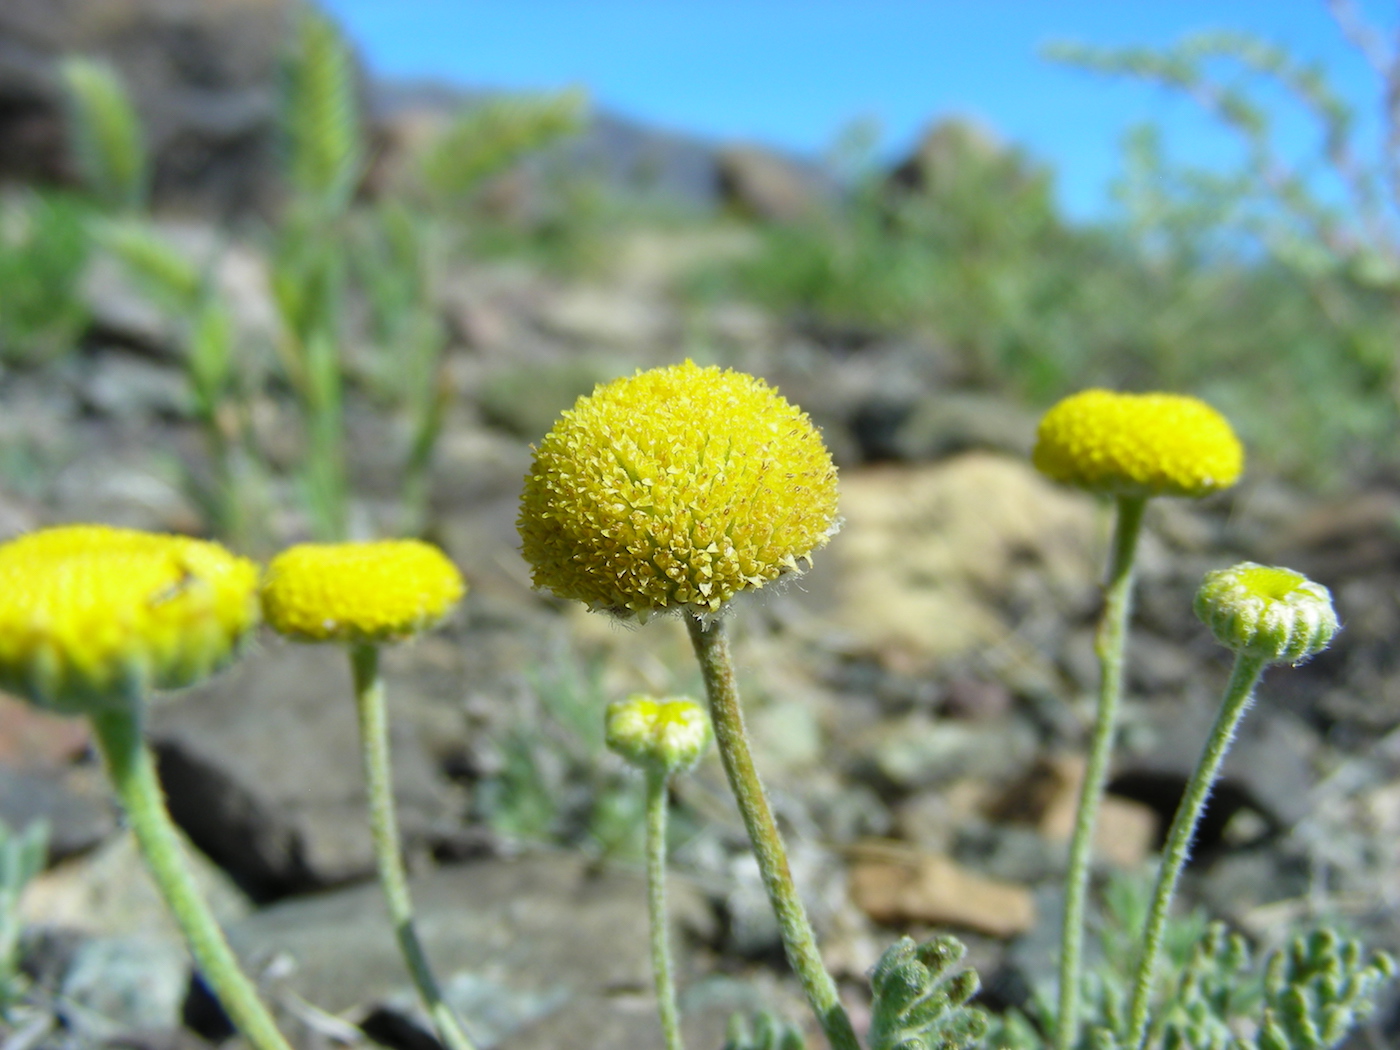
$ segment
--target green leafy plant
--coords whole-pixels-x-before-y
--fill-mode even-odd
[[[12,1022],[15,1007],[22,1002],[27,983],[19,967],[21,924],[17,913],[20,898],[27,884],[43,870],[47,859],[48,829],[43,822],[33,822],[17,833],[0,820],[0,1021]]]
[[[0,202],[0,287],[4,287],[4,309],[0,311],[0,360],[15,366],[47,362],[73,350],[90,316],[79,285],[92,249],[87,225],[89,206],[72,196],[55,193],[26,192],[9,196]]]
[[[70,147],[86,188],[101,205],[114,212],[134,212],[143,206],[147,197],[150,165],[143,139],[141,123],[120,76],[109,64],[88,58],[70,57],[63,61],[59,71],[66,89]]]
[[[753,1017],[752,1024],[740,1014],[731,1017],[723,1050],[806,1050],[806,1043],[798,1027],[770,1012],[762,1012]]]
[[[870,977],[873,996],[871,1025],[867,1040],[870,1050],[965,1050],[980,1046],[991,1025],[984,1010],[967,1005],[981,985],[975,971],[959,968],[967,948],[952,936],[940,936],[918,945],[905,936],[885,951]]]

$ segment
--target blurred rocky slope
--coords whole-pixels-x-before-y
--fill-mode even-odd
[[[743,229],[630,234],[603,276],[562,277],[519,262],[458,261],[435,290],[447,331],[450,399],[432,478],[431,530],[473,585],[457,623],[387,658],[401,818],[433,947],[455,998],[488,1048],[656,1045],[644,966],[643,891],[622,832],[602,818],[638,790],[591,737],[604,701],[634,690],[696,690],[683,632],[672,621],[629,632],[531,593],[512,525],[530,440],[595,380],[691,355],[765,375],[820,424],[843,469],[843,529],[802,580],[741,604],[736,643],[758,750],[831,960],[857,1003],[860,976],[897,932],[951,927],[968,939],[994,1005],[1019,1002],[1046,973],[1078,761],[1095,675],[1092,636],[1108,520],[1103,506],[1045,483],[1026,462],[1036,418],[1016,400],[972,384],[944,348],[897,332],[835,330],[733,301],[689,300],[676,285],[695,262],[747,249]],[[1201,573],[1242,558],[1289,564],[1333,587],[1346,629],[1333,650],[1303,668],[1271,671],[1226,771],[1186,894],[1267,945],[1292,926],[1337,918],[1379,946],[1400,947],[1392,893],[1400,830],[1399,492],[1381,487],[1319,498],[1254,472],[1237,491],[1198,505],[1158,500],[1148,516],[1122,752],[1099,846],[1104,874],[1140,874],[1200,746],[1227,664],[1189,610]],[[233,937],[306,1047],[373,1039],[397,1047],[426,1045],[373,888],[346,668],[340,653],[266,639],[228,674],[159,706],[150,721],[173,811],[198,852]],[[244,325],[275,317],[262,246],[222,223],[277,209],[275,73],[288,5],[273,0],[11,1],[0,7],[0,152],[8,177],[67,179],[53,57],[70,49],[107,55],[126,75],[151,126],[160,232],[224,283]],[[134,863],[79,728],[0,701],[0,817],[52,822],[54,864],[26,897],[30,970],[63,1012],[51,1045],[184,1045],[225,1035]],[[203,521],[180,479],[203,455],[170,322],[119,278],[96,269],[86,288],[93,317],[76,355],[0,375],[0,534],[72,519],[197,532]],[[686,1012],[694,1046],[718,1046],[728,1013],[768,1005],[805,1016],[780,971],[776,935],[715,762],[677,786],[685,833],[676,853]],[[571,156],[705,204],[726,199],[761,217],[784,218],[830,189],[807,169],[758,150],[724,150],[602,119]],[[366,385],[350,389],[349,436],[360,521],[388,522],[397,490],[389,430]],[[443,99],[423,90],[379,91],[384,149],[443,113]],[[299,438],[285,397],[272,387],[253,406],[259,446],[271,463],[290,458]],[[942,156],[935,136],[894,181],[936,176]],[[289,512],[270,525],[279,543],[304,538],[306,522]]]

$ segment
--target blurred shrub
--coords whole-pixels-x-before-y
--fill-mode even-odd
[[[1354,266],[1323,272],[1298,266],[1299,250],[1285,256],[1237,236],[1218,200],[1167,180],[1151,135],[1139,134],[1130,144],[1128,170],[1120,189],[1125,218],[1096,226],[1071,226],[1056,209],[1050,173],[970,127],[951,122],[929,136],[920,155],[890,176],[868,168],[844,204],[806,222],[761,229],[761,251],[702,282],[820,322],[915,330],[950,351],[968,380],[1044,403],[1085,385],[1174,389],[1205,396],[1225,409],[1269,466],[1311,480],[1334,476],[1339,463],[1364,471],[1397,453],[1393,352],[1400,326],[1390,289],[1358,281]]]

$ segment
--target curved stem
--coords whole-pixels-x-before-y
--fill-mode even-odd
[[[380,879],[394,932],[414,985],[436,1029],[449,1050],[476,1050],[450,1006],[445,1002],[415,928],[413,910],[401,857],[394,806],[383,682],[379,670],[379,651],[376,645],[355,642],[350,648],[369,807],[369,819]]]
[[[125,710],[93,714],[90,720],[110,777],[152,877],[180,927],[200,972],[235,1026],[257,1050],[289,1050],[289,1045],[236,959],[184,859],[181,841],[167,810],[150,752],[142,739],[139,717]]]
[[[791,875],[786,853],[752,758],[742,718],[737,687],[722,617],[706,622],[688,614],[686,621],[707,691],[717,747],[757,859],[762,878],[779,925],[787,957],[833,1050],[860,1050],[853,1027],[839,999],[835,983],[822,962],[811,927]]]
[[[646,846],[651,958],[659,1013],[667,1050],[684,1050],[680,1026],[668,933],[666,897],[666,869],[668,801],[667,793],[668,775],[662,770],[648,770],[646,778]]]
[[[1100,686],[1095,720],[1069,855],[1059,977],[1059,1004],[1056,1050],[1071,1050],[1078,1037],[1080,981],[1085,909],[1091,867],[1093,836],[1099,808],[1107,778],[1122,687],[1123,659],[1131,601],[1134,558],[1146,501],[1143,497],[1118,497],[1111,561],[1105,589],[1104,605],[1096,639],[1096,649],[1100,665]]]
[[[1220,708],[1199,762],[1180,801],[1169,833],[1155,887],[1145,931],[1141,956],[1137,970],[1129,1015],[1130,1035],[1125,1047],[1134,1050],[1143,1043],[1147,1034],[1149,1001],[1170,906],[1198,824],[1217,774],[1237,728],[1252,700],[1254,688],[1266,664],[1264,659],[1242,655],[1237,656]]]

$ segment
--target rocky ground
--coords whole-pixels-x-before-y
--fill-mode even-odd
[[[432,530],[472,582],[461,617],[441,632],[393,652],[388,664],[400,811],[429,942],[484,1047],[655,1046],[645,964],[643,888],[627,844],[635,785],[596,744],[602,702],[636,689],[695,692],[698,682],[679,624],[664,620],[633,631],[531,592],[512,527],[528,442],[590,377],[696,354],[762,373],[815,416],[841,463],[843,529],[802,580],[742,603],[734,620],[749,721],[827,953],[859,1011],[862,974],[897,933],[952,929],[966,938],[994,1005],[1018,1001],[1050,971],[1069,818],[1096,671],[1091,640],[1109,517],[1104,506],[1046,483],[1026,463],[1035,419],[1016,404],[964,389],[935,347],[881,337],[854,345],[736,305],[698,308],[673,297],[662,279],[673,261],[733,246],[643,238],[609,284],[561,282],[508,264],[464,267],[444,289],[454,396],[435,471]],[[1189,607],[1202,572],[1244,558],[1291,565],[1332,586],[1346,627],[1333,649],[1303,668],[1271,670],[1232,755],[1185,896],[1268,946],[1298,926],[1336,920],[1376,945],[1400,948],[1393,897],[1400,810],[1400,688],[1394,657],[1400,494],[1380,488],[1315,498],[1255,472],[1236,491],[1199,504],[1159,500],[1149,512],[1131,651],[1126,723],[1098,856],[1104,877],[1140,875],[1198,750],[1228,665]],[[372,1038],[400,1047],[423,1040],[373,884],[346,662],[338,651],[264,639],[230,672],[156,707],[149,725],[174,813],[199,853],[232,938],[307,1047]],[[60,1004],[73,1041],[167,1046],[223,1034],[121,831],[81,728],[5,701],[0,709],[0,813],[13,826],[43,815],[53,826],[53,863],[24,897],[28,967]],[[181,374],[155,319],[97,282],[95,335],[78,357],[0,377],[4,533],[54,521],[99,520],[157,529],[197,529],[200,519],[180,480],[201,461]],[[718,1046],[728,1014],[768,1004],[803,1017],[716,761],[678,784],[677,907],[686,1017],[695,1046]],[[393,497],[382,419],[358,404],[350,428],[362,519]],[[279,517],[279,543],[300,538],[305,523],[294,514]],[[272,397],[267,440],[292,426]]]
[[[1052,975],[1066,843],[1097,671],[1091,644],[1110,517],[1104,505],[1046,483],[1027,464],[1036,417],[1018,403],[970,385],[940,347],[888,333],[839,330],[676,292],[690,267],[750,249],[739,225],[634,235],[618,245],[604,278],[566,280],[517,263],[459,262],[441,280],[436,304],[448,328],[449,409],[434,464],[429,532],[465,570],[472,588],[456,621],[387,657],[401,821],[427,943],[482,1049],[658,1046],[646,964],[644,891],[635,852],[640,787],[601,746],[602,705],[635,690],[696,693],[699,681],[683,630],[672,620],[632,630],[532,593],[514,533],[516,503],[532,440],[597,380],[690,356],[760,373],[813,415],[841,466],[843,529],[800,581],[740,602],[733,622],[747,717],[826,954],[859,1021],[868,969],[895,936],[951,929],[968,942],[993,1008],[1020,1003]],[[1400,868],[1400,530],[1400,488],[1368,480],[1308,494],[1255,467],[1236,490],[1198,504],[1159,499],[1147,514],[1122,740],[1097,852],[1103,882],[1141,879],[1198,751],[1229,667],[1189,607],[1203,572],[1246,558],[1295,567],[1333,588],[1345,628],[1330,651],[1302,668],[1270,670],[1231,757],[1186,882],[1183,903],[1235,924],[1262,947],[1323,921],[1400,951],[1395,874]],[[148,725],[170,801],[222,920],[300,1045],[431,1046],[396,958],[372,874],[345,656],[264,636],[232,670],[155,708]],[[96,7],[71,1],[7,5],[0,19],[0,135],[5,176],[64,178],[58,103],[40,59],[128,26],[123,69],[155,107],[156,198],[165,239],[208,267],[250,344],[265,346],[277,321],[257,236],[228,238],[216,219],[271,207],[273,0],[208,5],[130,0]],[[51,825],[51,864],[24,896],[25,966],[64,1026],[5,1034],[7,1050],[41,1046],[197,1047],[228,1036],[123,833],[83,728],[0,697],[0,818],[16,828],[39,816]],[[49,522],[88,521],[198,533],[205,523],[189,482],[209,474],[179,351],[179,331],[99,258],[84,289],[93,319],[73,356],[0,373],[0,539]],[[712,758],[675,786],[674,900],[685,1022],[692,1047],[719,1047],[728,1015],[767,1007],[805,1019],[718,763]],[[822,188],[762,150],[715,151],[606,124],[581,155],[665,157],[666,179],[769,217],[786,217]],[[354,382],[347,415],[358,527],[393,521],[403,433],[363,381]],[[250,412],[258,452],[277,476],[297,460],[301,436],[287,392],[271,382],[254,390]],[[308,535],[290,484],[275,483],[265,531],[272,549]],[[1353,1047],[1395,1045],[1400,1019],[1392,1000]],[[377,367],[365,347],[347,349],[360,381]]]

